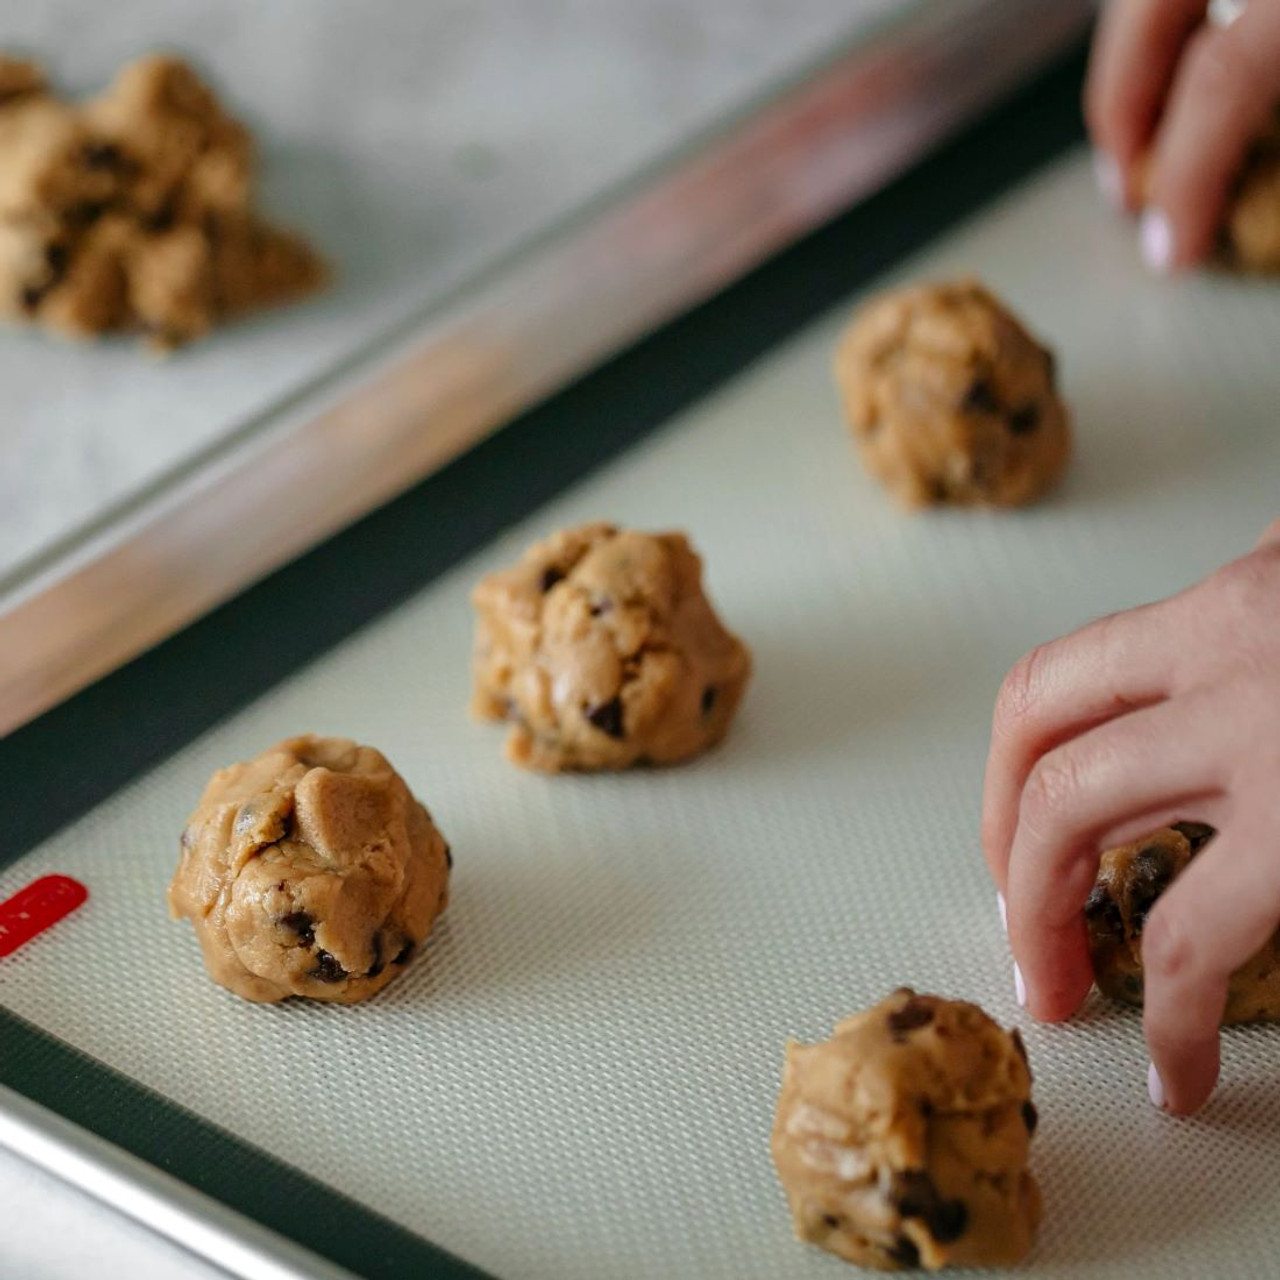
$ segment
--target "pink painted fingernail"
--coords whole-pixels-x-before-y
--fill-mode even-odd
[[[1163,1110],[1165,1106],[1165,1092],[1163,1083],[1153,1062],[1149,1066],[1147,1080],[1150,1099],[1155,1107]]]
[[[1122,211],[1125,205],[1123,179],[1119,165],[1109,153],[1096,149],[1093,153],[1093,166],[1096,183],[1105,201],[1113,210]]]
[[[1019,1005],[1025,1008],[1027,1001],[1027,995],[1025,983],[1019,966],[1015,960],[1014,968],[1015,994]]]
[[[997,891],[997,903],[1001,924],[1006,936],[1008,931],[1006,902],[1003,894]]]
[[[1139,227],[1139,237],[1142,256],[1149,269],[1160,275],[1168,274],[1172,265],[1174,242],[1172,226],[1167,216],[1158,208],[1150,207],[1142,212]]]

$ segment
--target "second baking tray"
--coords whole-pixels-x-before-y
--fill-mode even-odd
[[[116,1169],[145,1186],[151,1165],[180,1180],[159,1189],[254,1268],[271,1264],[262,1225],[358,1274],[535,1277],[830,1277],[840,1265],[795,1242],[767,1150],[784,1040],[825,1036],[835,1020],[903,983],[977,1001],[1027,1037],[1043,1121],[1033,1154],[1048,1206],[1036,1270],[1050,1276],[1267,1276],[1280,1243],[1270,1189],[1280,1168],[1280,1033],[1269,1027],[1229,1032],[1221,1091],[1201,1120],[1173,1124],[1145,1103],[1145,1056],[1137,1016],[1096,1002],[1065,1027],[1029,1025],[1014,1003],[1008,956],[976,840],[977,811],[991,702],[1003,671],[1029,646],[1098,614],[1176,590],[1247,547],[1277,506],[1280,314],[1269,286],[1209,275],[1171,284],[1144,276],[1127,230],[1097,205],[1083,155],[1058,162],[894,270],[895,279],[978,272],[1057,349],[1078,425],[1079,455],[1060,494],[1029,512],[898,514],[856,464],[830,388],[829,353],[850,305],[894,252],[1072,136],[1078,62],[867,209],[463,459],[409,496],[2,745],[7,829],[0,897],[52,870],[89,884],[89,905],[0,966],[0,1082],[13,1090],[9,1132],[75,1148],[60,1115],[148,1162]],[[210,771],[302,730],[348,735],[380,746],[435,813],[457,854],[452,904],[422,954],[386,994],[364,1007],[248,1006],[207,982],[189,929],[167,920],[162,899],[184,821]],[[532,777],[500,758],[501,732],[467,720],[470,585],[548,530],[594,517],[691,531],[722,615],[754,648],[758,672],[724,747],[685,768],[597,777]],[[753,364],[746,363],[825,298],[839,304]],[[745,367],[721,389],[668,416],[727,363]],[[85,815],[60,825],[125,770],[136,774]],[[188,1186],[245,1216],[227,1220]]]

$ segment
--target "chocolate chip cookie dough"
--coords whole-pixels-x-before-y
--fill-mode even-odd
[[[374,994],[401,972],[447,902],[451,853],[430,815],[379,751],[344,739],[303,736],[283,741],[249,761],[215,772],[183,834],[180,864],[168,892],[171,914],[192,920],[212,979],[247,1000],[267,1002],[297,996],[351,1004]]]
[[[1271,273],[1280,272],[1280,121],[1273,120],[1269,129],[1253,148],[1229,201],[1221,233],[1223,252],[1228,261],[1244,271]]]
[[[862,308],[838,345],[833,369],[847,419],[866,467],[881,480],[900,504],[909,507],[943,503],[1009,506],[1036,500],[1057,481],[1069,459],[1071,440],[1067,411],[1056,390],[1054,358],[995,297],[973,280],[907,287],[875,298]]]
[[[518,565],[482,579],[472,597],[479,616],[475,647],[473,711],[479,718],[510,722],[507,756],[520,765],[546,771],[620,769],[639,763],[670,764],[697,755],[724,737],[751,672],[750,652],[719,620],[703,591],[701,560],[680,533],[645,534],[599,522],[560,532],[529,549]]]
[[[263,220],[253,209],[253,151],[250,136],[184,62],[155,55],[126,66],[103,96],[78,106],[55,98],[35,65],[0,57],[0,313],[76,336],[139,330],[157,347],[171,347],[206,334],[214,325],[257,308],[293,300],[315,290],[326,278],[324,264],[302,239]]]
[[[1202,823],[1182,822],[1102,854],[1097,880],[1086,905],[1085,916],[1095,980],[1102,993],[1116,1000],[1140,1006],[1143,1002],[1142,933],[1149,913],[1160,895],[1215,834],[1212,828]],[[1280,932],[1230,978],[1223,1024],[1280,1020]]]
[[[1019,1262],[1031,1248],[1042,1210],[1039,1189],[1026,1164],[1038,1116],[1030,1099],[1031,1075],[1019,1033],[1004,1031],[975,1005],[913,993],[904,987],[870,1010],[839,1022],[831,1039],[816,1045],[789,1044],[772,1138],[773,1157],[792,1211],[797,1236],[857,1264],[886,1270],[1000,1265]]]

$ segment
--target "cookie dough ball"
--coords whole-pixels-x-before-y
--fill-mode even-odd
[[[376,750],[344,739],[303,736],[283,741],[250,761],[219,770],[210,781],[183,834],[181,862],[168,892],[171,914],[192,920],[212,979],[248,1000],[268,1002],[295,996],[350,1004],[373,995],[399,974],[446,904],[451,855],[440,831],[386,759]]]
[[[740,700],[752,667],[748,649],[718,619],[702,588],[701,560],[681,533],[646,534],[599,522],[559,533],[531,548],[517,566],[485,577],[472,595],[479,617],[475,649],[473,711],[481,718],[511,722],[506,755],[518,764],[545,771],[618,769],[641,763],[668,764],[695,756],[723,738]]]
[[[205,335],[217,324],[259,308],[295,301],[326,283],[326,264],[303,239],[262,219],[253,208],[253,150],[250,136],[188,65],[173,57],[146,57],[124,68],[105,94],[85,105],[68,104],[47,92],[38,67],[0,57],[0,313],[78,337],[127,330],[141,331],[151,344],[164,350]]]
[[[858,314],[837,348],[834,371],[847,419],[865,463],[904,507],[943,503],[1009,506],[1034,501],[1056,482],[1069,459],[1071,440],[1067,411],[1056,390],[1054,358],[994,296],[973,280],[903,288],[872,300]]]
[[[1227,259],[1243,270],[1266,273],[1280,272],[1280,125],[1273,125],[1267,136],[1258,143],[1246,164],[1228,208],[1222,230],[1222,238]]]
[[[1031,1076],[1020,1034],[1003,1030],[976,1006],[903,989],[869,1010],[838,1023],[830,1040],[811,1046],[789,1044],[772,1139],[773,1157],[792,1211],[797,1236],[857,1264],[886,1270],[999,1265],[1021,1261],[1032,1245],[1041,1212],[1040,1193],[1026,1162],[1038,1115],[1030,1100]]]
[[[1097,880],[1086,905],[1085,916],[1095,979],[1100,990],[1112,999],[1139,1006],[1143,1003],[1142,937],[1145,921],[1159,896],[1214,835],[1213,828],[1201,823],[1182,822],[1102,854]],[[1280,933],[1276,934],[1244,965],[1230,977],[1223,1024],[1280,1019]]]

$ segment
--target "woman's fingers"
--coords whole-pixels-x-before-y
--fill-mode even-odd
[[[1274,824],[1253,812],[1247,818],[1235,819],[1190,865],[1154,906],[1146,923],[1142,943],[1144,978],[1144,1028],[1153,1063],[1152,1099],[1175,1114],[1187,1114],[1200,1108],[1211,1094],[1218,1075],[1218,1029],[1225,1003],[1229,976],[1263,946],[1280,920],[1280,856]]]
[[[1132,168],[1147,149],[1187,39],[1204,18],[1205,0],[1113,0],[1100,19],[1085,90],[1085,111],[1093,141],[1100,158],[1099,177],[1109,197],[1132,208],[1138,199]]]
[[[1143,821],[1146,829],[1177,815],[1219,820],[1231,744],[1240,727],[1224,714],[1222,695],[1215,690],[1186,695],[1110,721],[1056,748],[1036,763],[1023,792],[1016,835],[1009,863],[1007,898],[1010,941],[1025,984],[1027,1004],[1035,1017],[1056,1020],[1071,1015],[1086,995],[1093,979],[1081,913],[1096,878],[1100,851],[1120,828]]]
[[[1280,518],[1277,518],[1264,530],[1256,545],[1255,550],[1280,546]]]
[[[1012,668],[1001,689],[995,706],[983,798],[982,837],[989,868],[998,888],[1003,891],[1024,786],[1039,757],[1066,740],[1112,718],[1164,699],[1172,689],[1180,607],[1177,598],[1098,620],[1074,634],[1035,649]]]
[[[1254,2],[1231,27],[1204,26],[1193,35],[1180,62],[1157,136],[1149,177],[1148,202],[1142,229],[1144,250],[1152,267],[1164,270],[1191,265],[1212,249],[1230,189],[1250,146],[1266,124],[1280,97],[1280,4]]]

